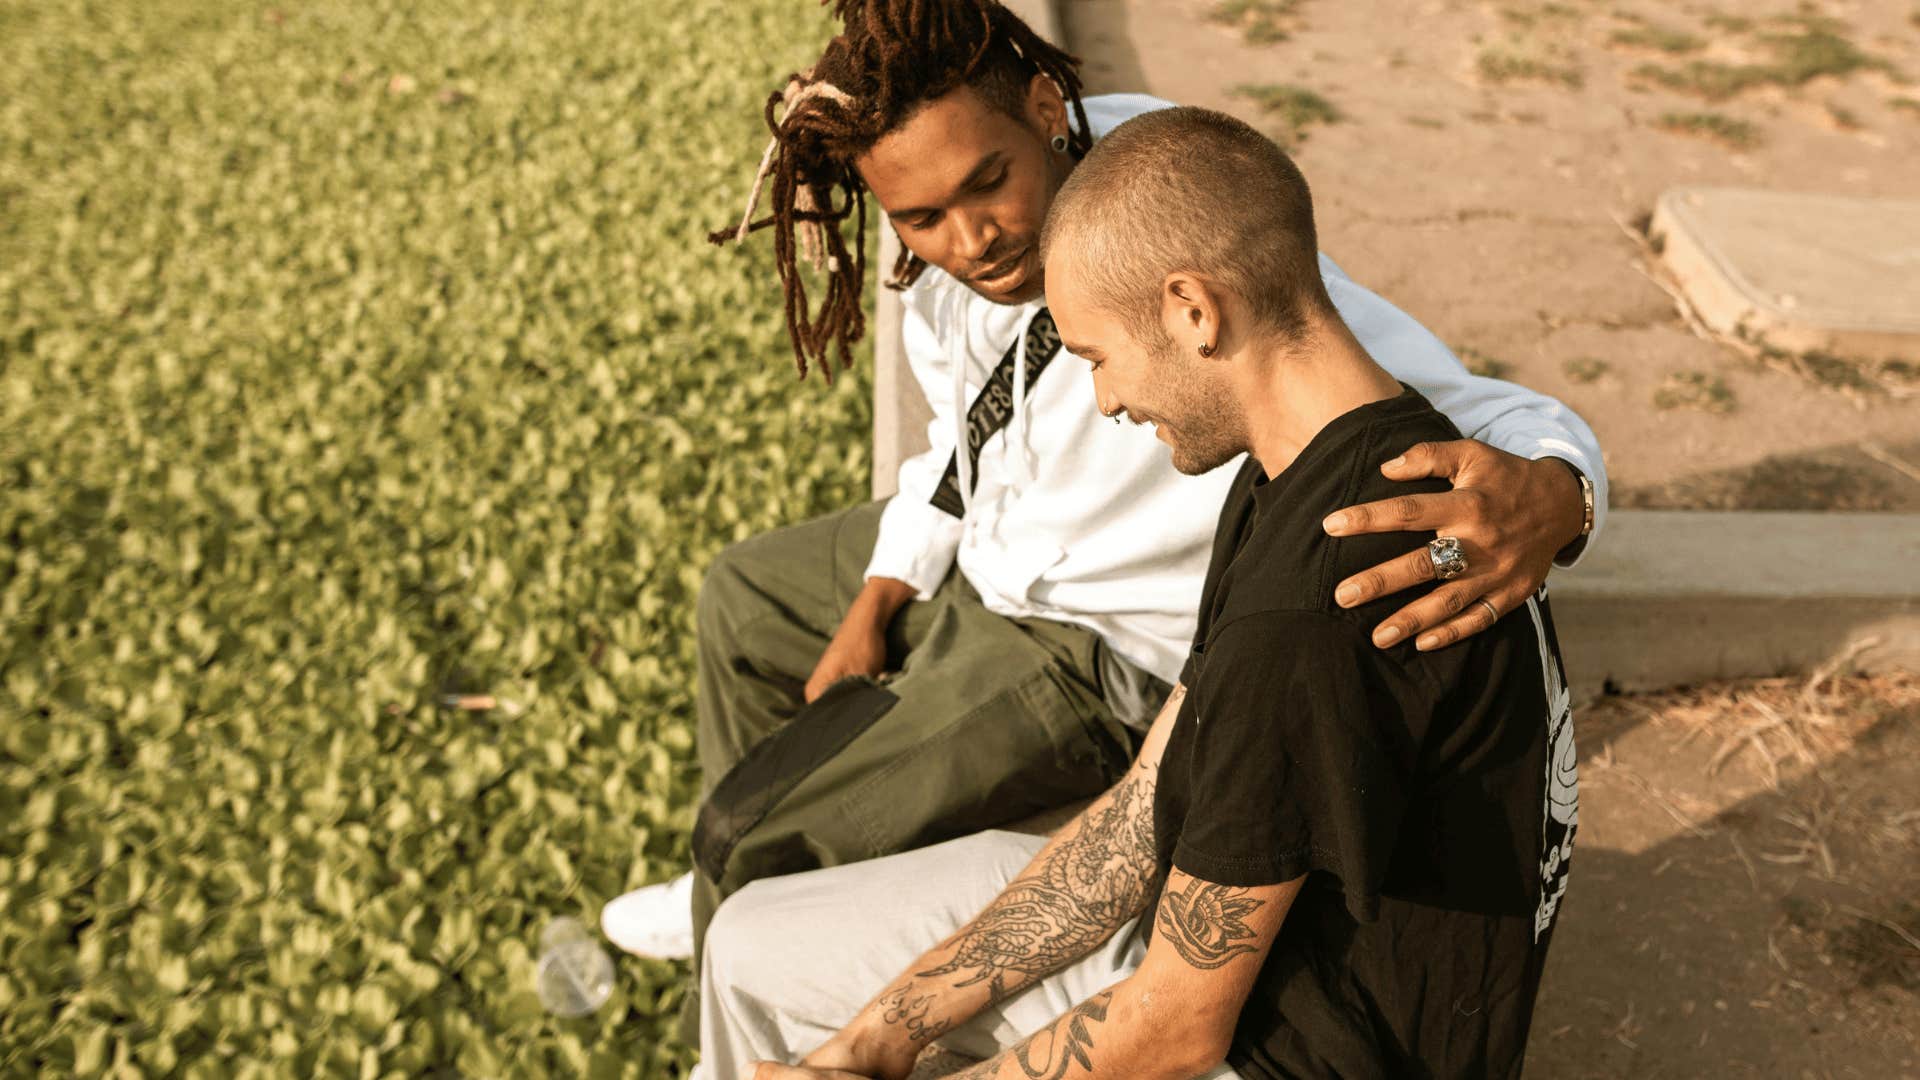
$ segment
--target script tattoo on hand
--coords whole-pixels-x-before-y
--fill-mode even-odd
[[[1255,946],[1243,943],[1258,936],[1244,920],[1264,905],[1265,901],[1248,897],[1248,890],[1229,887],[1192,879],[1183,891],[1165,890],[1156,914],[1156,928],[1192,967],[1209,970],[1218,968],[1240,955],[1256,951]]]
[[[935,994],[910,994],[910,985],[887,991],[877,1002],[884,1023],[902,1028],[906,1031],[910,1044],[921,1047],[951,1029],[954,1025],[949,1017],[929,1021],[929,1013],[935,1002]]]
[[[1110,990],[1098,994],[1079,1005],[1053,1024],[1041,1030],[1008,1053],[997,1056],[951,1076],[948,1080],[991,1080],[998,1075],[1002,1061],[1010,1056],[1029,1080],[1061,1080],[1075,1062],[1090,1073],[1094,1068],[1090,1052],[1094,1048],[1093,1025],[1106,1021],[1112,995]]]
[[[987,981],[995,1003],[1091,951],[1124,923],[1145,909],[1159,881],[1153,835],[1152,809],[1155,783],[1150,772],[1131,774],[1113,789],[1106,804],[1082,819],[1078,832],[1060,842],[1033,874],[1015,881],[954,940],[948,962],[917,974],[921,977],[964,975],[959,988]]]

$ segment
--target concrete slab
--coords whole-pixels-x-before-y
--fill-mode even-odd
[[[1649,231],[1662,261],[1703,322],[1717,332],[1762,341],[1791,352],[1821,350],[1853,357],[1920,359],[1920,201],[1803,194],[1746,189],[1692,187],[1667,190],[1658,200]]]
[[[1810,672],[1837,656],[1851,654],[1850,665],[1860,670],[1920,669],[1920,514],[1615,511],[1594,553],[1576,570],[1556,572],[1550,582],[1555,618],[1575,688],[1591,694],[1601,689],[1644,690],[1714,679]]]

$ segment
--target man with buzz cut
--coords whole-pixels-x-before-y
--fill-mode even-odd
[[[732,545],[714,560],[698,600],[697,752],[705,779],[689,874],[617,897],[602,912],[607,935],[632,953],[689,956],[718,901],[753,879],[908,851],[1093,797],[1121,777],[1182,665],[1230,471],[1185,478],[1147,429],[1103,420],[1043,301],[1038,237],[1052,200],[1089,148],[1124,120],[1167,104],[1138,94],[1081,98],[1076,63],[993,0],[837,0],[844,31],[767,105],[770,134],[745,215],[715,236],[728,242],[770,232],[799,366],[829,367],[861,333],[866,216],[884,209],[905,250],[891,277],[903,291],[906,360],[932,409],[928,451],[902,464],[895,496]],[[1390,372],[1428,397],[1459,429],[1369,463],[1395,479],[1443,479],[1384,503],[1356,496],[1327,508],[1331,533],[1434,530],[1453,539],[1437,552],[1403,539],[1366,547],[1380,556],[1336,585],[1340,604],[1373,613],[1376,647],[1432,649],[1477,632],[1526,603],[1555,563],[1575,560],[1600,524],[1605,480],[1600,451],[1584,422],[1557,402],[1504,382],[1471,376],[1431,333],[1317,255],[1316,274],[1339,317]],[[1399,606],[1375,601],[1439,575],[1451,579]]]
[[[1155,111],[1123,123],[1092,148],[1056,197],[1041,241],[1050,307],[1067,347],[1090,364],[1099,411],[1150,424],[1182,473],[1230,472],[1191,645],[1176,686],[1127,775],[1049,842],[996,831],[889,858],[754,882],[722,904],[705,944],[702,1065],[716,1080],[902,1079],[931,1040],[985,1059],[958,1075],[969,1079],[1516,1077],[1570,859],[1577,800],[1569,702],[1545,595],[1529,597],[1480,634],[1442,649],[1377,648],[1371,632],[1391,604],[1340,605],[1337,584],[1409,544],[1441,544],[1431,532],[1330,538],[1320,520],[1348,503],[1439,489],[1438,481],[1389,481],[1375,462],[1456,434],[1450,421],[1383,367],[1342,319],[1319,270],[1308,186],[1284,152],[1240,121],[1205,109]]]

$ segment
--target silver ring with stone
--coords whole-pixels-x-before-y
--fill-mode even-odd
[[[1433,566],[1435,579],[1443,581],[1452,580],[1467,570],[1467,558],[1457,538],[1446,536],[1438,536],[1427,544],[1427,550]]]

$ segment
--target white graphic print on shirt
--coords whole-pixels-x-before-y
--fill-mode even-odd
[[[1537,943],[1551,927],[1566,888],[1578,816],[1578,781],[1570,696],[1555,642],[1549,635],[1540,605],[1546,595],[1544,585],[1538,594],[1526,603],[1535,628],[1543,670],[1549,737],[1540,873],[1541,896],[1534,922],[1534,939]]]

